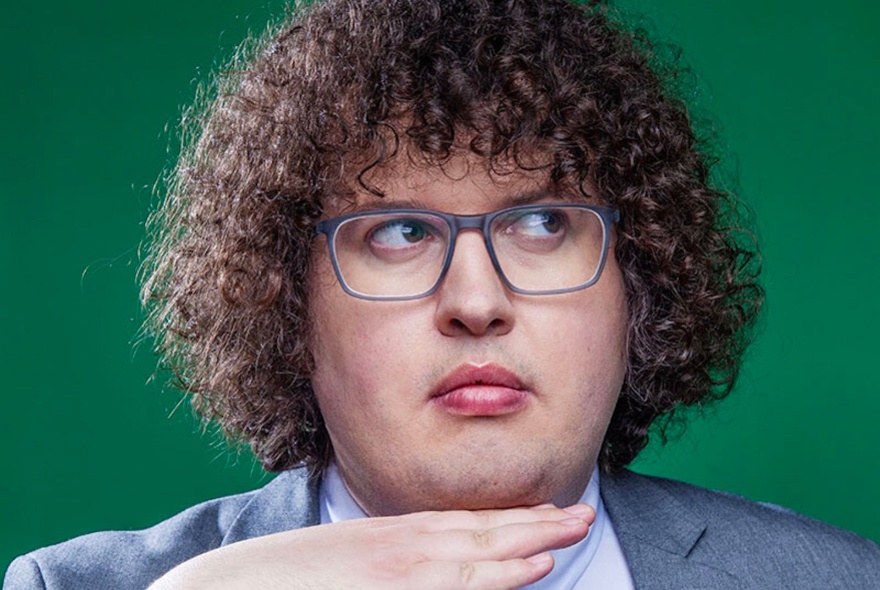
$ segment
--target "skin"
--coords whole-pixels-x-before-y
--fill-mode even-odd
[[[495,273],[480,234],[468,230],[459,235],[452,264],[440,289],[429,297],[407,302],[370,302],[346,295],[337,282],[325,247],[316,248],[310,288],[317,338],[312,344],[317,368],[312,381],[334,446],[335,461],[354,498],[372,518],[306,528],[247,540],[201,554],[168,572],[151,586],[151,590],[296,589],[401,588],[495,590],[524,587],[547,575],[554,565],[549,551],[582,541],[595,517],[592,507],[574,503],[585,489],[621,387],[624,373],[626,308],[620,271],[610,255],[600,280],[586,290],[557,296],[519,296],[506,289]],[[442,170],[432,169],[391,171],[386,174],[387,205],[424,207],[464,214],[492,211],[510,205],[524,195],[544,192],[543,200],[579,200],[548,195],[538,174],[514,174],[494,178],[469,162],[458,161]],[[430,397],[444,378],[458,366],[502,366],[520,377],[526,392],[512,410],[490,416],[456,414]],[[375,197],[361,195],[350,203],[329,208],[329,217],[375,202]]]
[[[568,546],[584,538],[595,515],[591,508],[581,504],[562,510],[551,506],[476,512],[453,511],[417,513],[403,516],[365,519],[307,528],[246,540],[204,553],[174,568],[150,586],[150,590],[311,590],[347,590],[354,588],[368,590],[409,589],[440,590],[498,590],[523,587],[543,577],[553,568],[553,560],[547,550]]]
[[[587,484],[620,391],[624,375],[626,310],[623,279],[612,254],[599,281],[589,288],[567,294],[547,296],[519,295],[508,290],[494,271],[480,232],[466,231],[459,235],[451,266],[439,290],[427,297],[410,301],[367,301],[347,295],[337,283],[326,247],[316,247],[311,297],[315,332],[313,386],[332,441],[337,466],[354,499],[372,516],[403,514],[424,510],[479,509],[534,505],[547,502],[565,506],[577,501]],[[541,172],[491,175],[477,162],[456,159],[444,168],[392,168],[383,175],[384,207],[413,206],[463,214],[485,213],[518,203],[528,195],[544,197],[538,201],[581,200],[573,196],[548,194]],[[527,386],[528,396],[521,410],[499,416],[460,416],[435,403],[430,397],[446,374],[463,365],[481,366],[491,363],[513,371]],[[361,194],[352,202],[329,207],[329,217],[376,205],[377,197]]]

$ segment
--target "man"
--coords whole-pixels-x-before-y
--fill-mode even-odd
[[[268,470],[283,472],[260,491],[201,504],[146,531],[91,535],[21,557],[10,567],[3,588],[515,588],[871,588],[880,581],[880,551],[873,543],[783,510],[624,471],[646,442],[650,424],[677,408],[724,396],[732,385],[762,297],[753,272],[753,249],[735,228],[735,203],[708,183],[708,164],[681,105],[650,66],[646,42],[623,31],[598,4],[582,7],[559,1],[330,0],[302,11],[225,77],[174,177],[166,202],[156,216],[145,291],[161,349],[200,411],[249,444]]]

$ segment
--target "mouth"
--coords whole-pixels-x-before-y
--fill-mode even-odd
[[[454,370],[441,380],[430,398],[430,403],[449,413],[464,416],[482,416],[487,417],[507,415],[523,409],[528,403],[530,392],[521,379],[513,372],[498,365],[492,364],[480,365],[464,364]]]

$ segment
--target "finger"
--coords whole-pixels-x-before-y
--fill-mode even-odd
[[[453,529],[485,529],[520,523],[531,523],[551,521],[560,521],[576,517],[591,524],[595,518],[595,510],[589,505],[580,503],[563,509],[551,505],[547,505],[531,508],[515,508],[496,510],[432,512],[418,513],[411,515],[426,531],[437,531]]]
[[[416,540],[418,552],[431,560],[442,561],[460,561],[506,560],[529,557],[550,550],[569,546],[580,541],[587,535],[589,526],[585,521],[570,517],[566,520],[526,523],[518,523],[485,529],[463,529],[422,533]]]
[[[543,553],[528,559],[514,559],[502,561],[422,562],[412,567],[411,587],[429,590],[504,590],[518,588],[534,583],[547,575],[555,565],[549,553]]]

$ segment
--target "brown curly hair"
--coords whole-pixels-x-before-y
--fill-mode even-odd
[[[462,151],[482,157],[489,165],[529,167],[525,154],[549,154],[546,171],[551,181],[591,187],[621,212],[615,252],[624,277],[629,309],[627,375],[599,459],[606,472],[624,467],[644,448],[652,422],[680,408],[723,397],[732,387],[761,303],[754,241],[739,227],[736,200],[710,184],[711,155],[693,130],[685,106],[670,89],[677,71],[656,65],[649,41],[623,27],[601,1],[579,5],[563,0],[330,0],[294,10],[294,15],[239,54],[216,81],[214,97],[183,119],[190,132],[178,164],[168,178],[168,195],[150,220],[152,240],[143,268],[147,329],[156,339],[158,351],[202,416],[217,422],[231,439],[246,441],[267,470],[278,471],[305,463],[316,473],[333,453],[310,383],[308,279],[314,226],[330,196],[350,194],[355,185],[381,196],[369,173],[404,151],[439,166]]]

